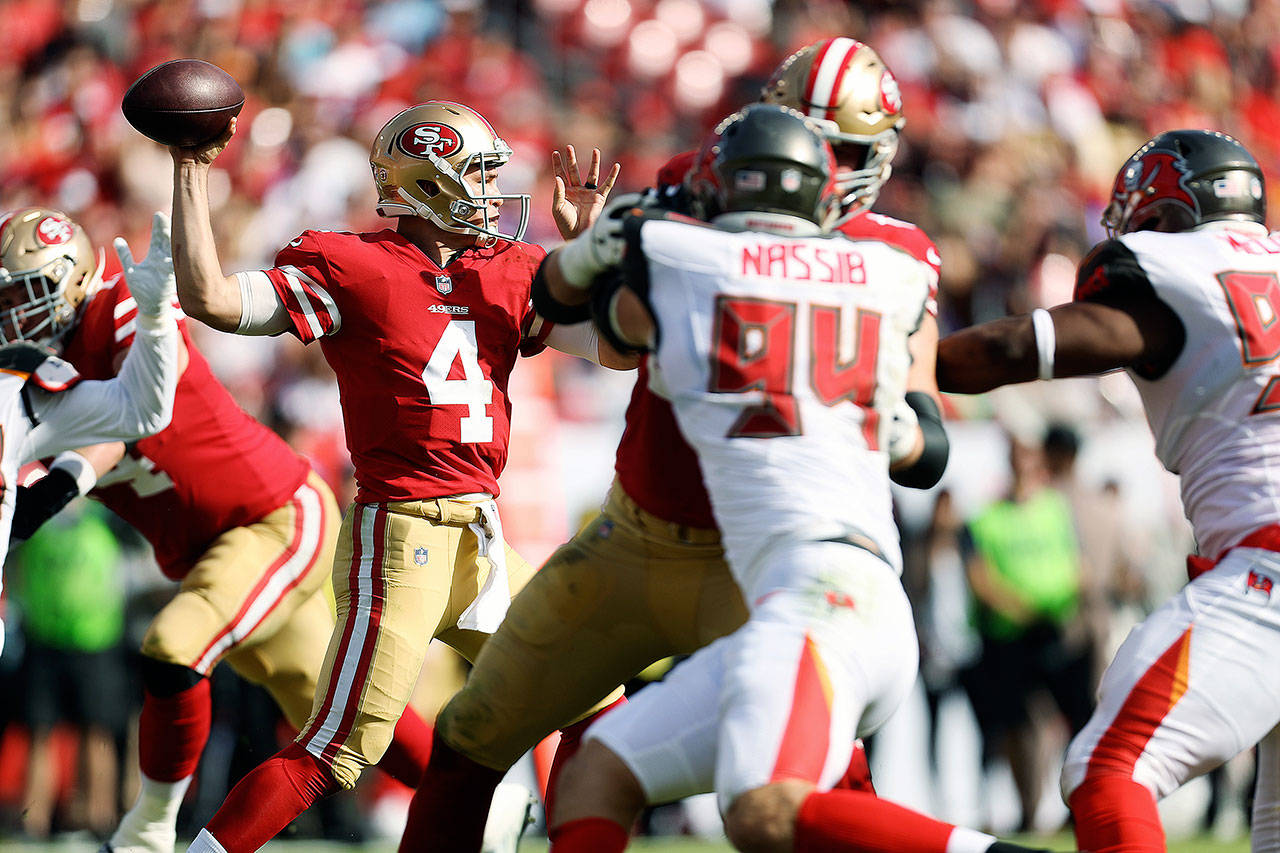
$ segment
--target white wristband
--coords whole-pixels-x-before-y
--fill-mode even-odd
[[[97,474],[92,464],[84,457],[72,449],[56,456],[50,466],[50,470],[59,469],[64,471],[73,476],[76,482],[80,495],[86,495],[97,483]]]
[[[1038,357],[1038,375],[1040,380],[1049,380],[1054,378],[1054,367],[1056,348],[1056,342],[1054,322],[1052,316],[1046,309],[1038,308],[1032,311],[1031,318]]]

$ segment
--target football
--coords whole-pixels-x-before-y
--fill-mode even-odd
[[[244,106],[244,92],[234,78],[216,65],[197,59],[178,59],[155,66],[138,78],[129,88],[122,99],[122,111],[131,125],[145,136],[164,145],[184,147],[196,146],[216,138]]]

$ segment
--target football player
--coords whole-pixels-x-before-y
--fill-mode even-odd
[[[142,643],[144,699],[139,731],[140,795],[102,850],[118,853],[169,853],[175,844],[177,812],[210,733],[211,709],[208,675],[223,658],[242,676],[267,688],[293,726],[300,727],[309,715],[326,644],[335,622],[322,587],[331,567],[339,515],[331,490],[283,440],[242,411],[214,376],[180,318],[176,402],[171,423],[156,435],[125,445],[118,442],[65,452],[51,464],[49,474],[30,488],[20,488],[14,534],[23,538],[76,495],[89,491],[146,537],[164,574],[182,585],[177,595],[155,616]],[[37,280],[57,263],[70,268],[65,285],[46,296],[37,291],[20,310],[32,317],[46,301],[53,321],[28,336],[58,350],[87,379],[113,377],[136,339],[138,307],[129,279],[102,279],[102,261],[77,223],[53,211],[30,207],[10,215],[0,263],[16,281]],[[403,719],[382,768],[412,787],[422,774],[430,744],[429,728],[412,712]],[[38,242],[50,218],[65,223],[71,238],[51,247]]]
[[[1260,741],[1253,826],[1253,850],[1275,850],[1280,841],[1280,674],[1265,662],[1280,641],[1280,598],[1272,595],[1280,571],[1280,374],[1280,235],[1266,231],[1263,175],[1253,156],[1232,137],[1206,130],[1176,130],[1151,138],[1121,167],[1103,221],[1111,238],[1097,245],[1080,265],[1073,303],[976,326],[949,336],[939,345],[938,376],[942,389],[973,394],[1011,383],[1093,374],[1124,367],[1141,395],[1161,463],[1181,477],[1181,496],[1201,553],[1188,561],[1192,581],[1130,633],[1102,678],[1097,711],[1069,747],[1062,776],[1062,792],[1073,814],[1078,845],[1098,853],[1155,853],[1166,849],[1155,801]]]
[[[916,680],[917,646],[909,603],[900,582],[901,557],[889,486],[889,451],[894,415],[905,401],[912,346],[933,290],[930,266],[879,240],[846,240],[833,228],[841,212],[834,155],[816,122],[789,108],[761,103],[726,118],[709,137],[685,183],[693,219],[675,214],[624,214],[616,224],[602,219],[591,232],[551,254],[542,266],[550,297],[563,305],[588,304],[602,335],[620,349],[649,349],[651,386],[672,403],[678,424],[699,457],[730,568],[751,614],[741,628],[693,654],[667,677],[588,729],[586,746],[564,769],[550,835],[555,853],[613,853],[627,847],[630,828],[644,806],[715,789],[729,839],[738,850],[969,853],[1025,849],[912,812],[864,792],[831,790],[848,764],[856,735],[873,732],[894,710]],[[624,274],[598,286],[600,272],[612,266]]]
[[[617,452],[615,481],[599,516],[550,558],[480,657],[466,684],[437,718],[432,762],[413,800],[403,849],[476,850],[487,809],[487,794],[516,759],[558,725],[580,713],[608,689],[658,659],[691,652],[740,627],[748,613],[726,564],[698,459],[678,427],[669,402],[651,391],[646,363],[642,361]],[[930,289],[920,329],[912,337],[913,358],[906,401],[897,414],[893,445],[896,481],[927,488],[941,476],[947,455],[932,367],[937,335],[935,298],[939,258],[932,243],[919,227],[869,211],[887,177],[904,120],[894,78],[872,48],[847,37],[810,44],[783,61],[765,88],[761,100],[796,108],[819,123],[836,153],[841,209],[835,223],[847,237],[881,240],[922,263]],[[687,152],[672,159],[659,175],[656,199],[665,206],[682,207],[682,181],[697,152]],[[857,750],[845,785],[871,789],[864,754]],[[580,739],[584,725],[574,725],[563,737]],[[561,315],[564,322],[582,321],[584,312]],[[548,788],[548,811],[553,806],[554,776]],[[930,439],[927,443],[913,427],[917,421]]]
[[[177,332],[173,312],[174,280],[169,248],[168,218],[156,213],[147,259],[135,264],[125,240],[117,238],[115,246],[126,275],[137,290],[135,320],[138,344],[123,363],[119,378],[103,381],[84,381],[75,368],[41,345],[56,339],[75,313],[72,301],[90,286],[103,261],[87,268],[76,263],[71,247],[87,243],[83,230],[54,210],[21,211],[0,217],[0,382],[0,555],[7,554],[20,465],[89,443],[136,439],[162,430],[172,417],[178,372]],[[0,624],[0,651],[5,636]]]
[[[331,637],[310,718],[293,744],[254,770],[237,785],[190,849],[234,853],[256,850],[319,797],[354,785],[363,768],[381,758],[414,687],[430,640],[436,636],[472,660],[533,571],[505,542],[494,498],[507,454],[510,408],[505,389],[516,360],[549,345],[618,368],[633,367],[636,361],[600,344],[587,324],[574,329],[547,324],[531,309],[529,288],[544,251],[522,241],[530,197],[501,192],[498,175],[512,151],[479,113],[459,103],[433,101],[408,108],[387,122],[372,144],[371,161],[381,215],[398,220],[395,228],[364,234],[306,231],[280,251],[271,269],[223,276],[210,226],[207,190],[208,168],[235,131],[199,149],[175,149],[175,256],[179,295],[188,314],[224,331],[256,335],[290,332],[306,344],[317,340],[337,377],[359,492],[339,534],[334,580],[339,622]],[[585,227],[606,196],[617,170],[598,189],[598,156],[587,178],[592,188],[564,187],[555,198],[562,228]]]

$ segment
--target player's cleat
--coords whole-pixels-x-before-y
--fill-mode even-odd
[[[530,789],[519,783],[502,782],[498,785],[494,792],[484,833],[481,853],[516,853],[520,837],[533,820],[533,808],[539,801]]]
[[[143,824],[136,826],[131,825],[127,816],[110,840],[102,844],[97,853],[173,853],[176,843],[176,830],[171,822],[165,821]]]

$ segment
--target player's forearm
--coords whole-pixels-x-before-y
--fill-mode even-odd
[[[208,166],[183,161],[175,165],[173,211],[172,248],[179,301],[187,314],[219,330],[235,331],[241,319],[241,298],[237,279],[223,275],[218,255],[210,218],[208,194]]]
[[[171,420],[179,373],[178,356],[180,337],[175,319],[169,311],[158,316],[138,315],[136,336],[116,381],[124,404],[112,434],[101,436],[98,440],[114,438],[125,440],[153,434],[164,428]]]
[[[542,270],[547,288],[547,293],[557,302],[563,305],[573,307],[585,305],[589,300],[589,288],[573,284],[566,276],[562,264],[563,249],[556,249],[543,261]]]
[[[938,344],[936,374],[938,388],[942,391],[968,394],[981,393],[1005,385],[1030,381],[1038,378],[1038,360],[1034,334],[1029,315],[997,320],[959,331],[944,338]]]

